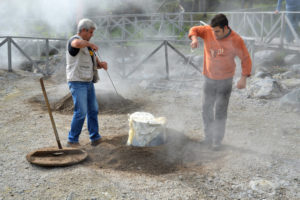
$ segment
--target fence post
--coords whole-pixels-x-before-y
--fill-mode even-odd
[[[161,15],[160,13],[160,26],[158,32],[160,35],[163,25],[164,25],[165,15],[163,12]]]
[[[46,60],[45,71],[47,72],[45,72],[48,76],[50,74],[49,67],[49,39],[46,39]]]
[[[261,26],[261,42],[263,42],[264,34],[264,25],[265,17],[264,13],[262,13],[261,20],[262,21]]]
[[[126,38],[125,27],[126,29],[125,24],[125,19],[123,15],[122,18],[122,25],[123,29],[121,30],[122,32],[122,40],[124,41]]]
[[[168,44],[167,46],[168,43],[165,39],[164,43],[165,49],[165,56],[166,70],[166,79],[169,80],[169,70],[168,55]]]
[[[282,13],[281,16],[281,26],[280,41],[280,46],[283,46],[285,33],[285,13]]]
[[[183,13],[179,13],[179,23],[180,33],[182,31],[183,27],[184,16]]]
[[[125,69],[126,71],[125,62],[125,54],[124,56],[125,48],[125,44],[124,40],[121,44],[122,54],[121,52],[122,56],[122,77],[125,77],[126,73],[126,72]]]
[[[8,71],[11,72],[12,72],[12,59],[11,54],[12,56],[11,47],[11,37],[7,37],[7,44],[8,50],[7,48],[8,54]]]

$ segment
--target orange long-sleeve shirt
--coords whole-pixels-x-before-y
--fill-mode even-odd
[[[211,27],[212,26],[196,26],[191,28],[189,33],[189,37],[194,36],[201,37],[204,41],[204,55],[203,74],[211,79],[218,80],[222,80],[230,78],[234,76],[236,65],[234,59],[237,55],[241,61],[242,71],[242,75],[246,76],[250,76],[252,67],[252,62],[248,51],[242,38],[238,34],[231,30],[231,33],[226,37],[222,39],[218,40],[216,38]]]

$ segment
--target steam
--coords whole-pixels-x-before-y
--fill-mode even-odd
[[[161,3],[148,0],[143,1],[137,0],[129,0],[125,2],[121,0],[45,0],[2,0],[0,3],[0,13],[3,18],[0,22],[1,27],[0,35],[7,36],[37,36],[41,37],[45,36],[50,37],[68,38],[75,33],[76,27],[76,22],[83,17],[94,17],[111,14],[121,14],[127,11],[122,6],[127,5],[129,10],[131,9],[128,5],[138,8],[145,13],[149,13],[156,12]],[[140,90],[153,87],[156,81],[164,79],[166,74],[164,48],[162,48],[151,58],[135,73],[130,78],[137,82],[134,86],[129,82],[125,84],[118,73],[122,72],[122,67],[125,67],[128,73],[138,63],[152,52],[161,42],[148,42],[143,45],[140,44],[130,48],[131,50],[125,50],[120,53],[120,46],[113,48],[109,45],[102,43],[98,43],[99,47],[99,53],[102,59],[108,62],[109,66],[109,72],[120,94],[128,99],[133,99]],[[175,113],[182,113],[182,109],[172,102],[168,106],[153,110],[154,115],[165,116],[169,118],[171,128],[183,130],[185,128],[184,117]],[[170,73],[171,79],[177,79],[181,81],[181,75],[185,67],[182,59],[168,47]],[[95,85],[97,89],[105,89],[115,93],[109,79],[104,71],[100,69],[100,83]],[[122,66],[121,62],[115,62],[121,59],[121,54],[124,53],[131,52],[131,55],[127,55],[125,59],[131,58],[135,64],[130,64]],[[57,74],[62,74],[65,70],[65,61],[63,58]],[[21,56],[13,46],[13,62],[17,60],[17,55],[26,60],[23,56]],[[199,79],[199,76],[190,65],[188,70],[191,76],[194,72]],[[93,37],[91,42],[98,42],[99,38]],[[5,46],[1,46],[0,52],[6,51]],[[6,65],[6,57],[7,53],[5,52],[3,61]],[[65,52],[65,49],[60,49],[62,56]],[[168,82],[170,83],[165,89],[172,86],[173,82]],[[145,30],[145,33],[151,34],[150,30]],[[198,98],[196,98],[195,104],[199,104]],[[12,69],[15,69],[15,62]],[[26,49],[27,54],[30,49]],[[63,77],[64,83],[65,85],[65,77]],[[147,84],[143,85],[143,81]],[[162,89],[165,86],[161,85]],[[150,101],[151,99],[144,98]]]
[[[36,35],[41,32],[45,34],[50,33],[54,36],[59,35],[64,35],[73,30],[75,25],[79,18],[93,16],[98,16],[117,13],[125,9],[130,9],[130,5],[135,11],[139,8],[143,12],[152,12],[155,4],[149,0],[145,1],[131,0],[125,1],[127,2],[116,0],[72,0],[54,0],[50,1],[46,0],[30,0],[26,1],[20,0],[1,0],[0,5],[0,13],[2,17],[0,24],[1,26],[0,35],[27,36],[31,36]]]
[[[1,31],[1,35],[26,36],[30,36],[37,35],[41,32],[47,35],[50,33],[55,34],[65,33],[71,30],[71,26],[74,19],[76,15],[76,1],[72,1],[68,0],[63,1],[55,0],[51,1],[41,0],[42,1],[34,0],[27,1],[17,0],[5,0],[0,2],[0,12],[3,17],[0,23],[1,27],[3,27]]]

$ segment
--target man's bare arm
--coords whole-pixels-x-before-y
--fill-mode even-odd
[[[94,51],[98,51],[98,46],[88,41],[80,39],[75,39],[71,42],[71,46],[75,48],[82,48],[89,47],[93,49]]]

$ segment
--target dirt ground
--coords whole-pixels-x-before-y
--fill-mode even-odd
[[[287,112],[279,109],[277,100],[258,100],[248,98],[246,90],[240,91],[234,89],[230,101],[226,134],[221,151],[212,151],[199,143],[203,137],[201,115],[201,92],[202,82],[201,75],[179,84],[178,79],[166,80],[162,79],[145,82],[132,79],[117,83],[117,87],[125,98],[106,107],[100,107],[99,120],[100,131],[104,141],[98,146],[92,147],[89,142],[87,129],[85,124],[80,140],[83,149],[88,152],[88,159],[79,164],[67,167],[46,168],[33,165],[27,162],[26,155],[38,148],[56,146],[55,140],[49,117],[44,105],[38,101],[42,94],[39,82],[39,75],[17,70],[11,73],[0,69],[0,138],[0,199],[156,199],[300,199],[300,113]],[[164,116],[168,119],[167,143],[157,147],[138,148],[126,146],[128,128],[128,114],[137,111],[149,112],[157,117]],[[61,143],[65,146],[72,117],[69,105],[53,113]],[[57,83],[49,79],[45,81],[46,90],[57,89]],[[124,88],[131,85],[131,92],[126,94]],[[112,89],[110,96],[115,95]],[[107,102],[112,102],[108,97]]]

